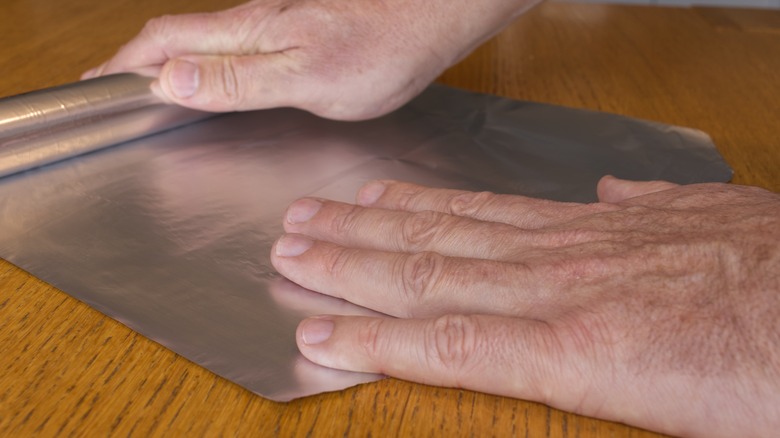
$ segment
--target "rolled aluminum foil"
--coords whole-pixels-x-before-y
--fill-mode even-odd
[[[0,100],[0,177],[6,176],[100,149],[123,142],[177,127],[212,116],[211,114],[163,104],[150,90],[152,79],[131,74],[122,74],[97,78],[87,81],[39,91]]]
[[[433,186],[512,193],[566,201],[594,202],[596,181],[604,174],[636,179],[665,179],[681,183],[730,180],[731,172],[703,132],[606,114],[501,98],[434,85],[405,107],[380,119],[361,122],[332,122],[292,108],[221,115],[171,131],[167,112],[180,110],[147,101],[148,79],[126,76],[102,80],[103,92],[95,93],[96,82],[81,83],[50,91],[3,100],[0,122],[0,138],[14,141],[0,143],[0,168],[10,169],[0,181],[0,256],[196,363],[262,396],[282,401],[374,380],[381,376],[338,371],[317,366],[301,356],[295,345],[295,329],[300,320],[314,314],[375,314],[370,310],[304,289],[280,277],[271,266],[269,254],[274,241],[282,232],[282,216],[288,204],[301,196],[317,196],[350,202],[363,182],[378,178],[400,179]],[[36,168],[45,161],[21,161],[13,151],[25,139],[45,136],[52,141],[23,148],[29,155],[65,158],[69,149],[77,157]],[[146,114],[151,125],[131,123],[115,131],[113,124],[124,125],[123,117],[150,103],[159,108]],[[131,134],[139,138],[86,154],[86,150],[126,140]],[[160,126],[170,130],[150,136]],[[58,92],[73,93],[65,100]]]

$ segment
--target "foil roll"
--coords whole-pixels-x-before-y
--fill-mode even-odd
[[[165,104],[151,92],[150,85],[153,79],[133,74],[118,74],[0,99],[0,177],[11,175],[142,137],[178,127],[209,117],[211,114]]]

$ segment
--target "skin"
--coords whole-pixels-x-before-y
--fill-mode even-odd
[[[445,69],[462,58],[539,0],[395,0],[373,1],[313,0],[258,0],[221,12],[160,17],[150,20],[139,35],[122,47],[112,59],[83,75],[84,79],[118,72],[133,71],[160,77],[152,88],[165,101],[205,111],[229,111],[284,107],[297,107],[331,119],[356,120],[376,117],[396,109],[418,94]]]
[[[308,359],[328,367],[378,373],[433,385],[459,387],[546,403],[560,409],[683,436],[770,436],[780,428],[780,247],[780,196],[759,188],[720,184],[680,186],[665,182],[638,183],[606,177],[598,184],[599,204],[570,204],[515,196],[426,188],[397,181],[370,182],[357,195],[357,205],[307,198],[294,202],[285,215],[285,231],[272,250],[272,261],[281,274],[304,287],[353,302],[393,317],[320,316],[302,321],[297,333],[298,347]]]
[[[606,177],[598,184],[599,204],[567,204],[515,196],[436,189],[389,181],[370,182],[358,193],[356,206],[307,197],[292,204],[285,217],[285,233],[270,254],[277,271],[305,288],[344,299],[389,316],[322,316],[303,320],[296,333],[300,351],[313,362],[334,368],[379,373],[428,384],[466,388],[546,403],[561,409],[684,436],[770,436],[780,429],[780,219],[780,196],[758,188],[718,184],[679,186],[661,181],[638,183]],[[537,1],[525,0],[395,0],[363,2],[339,0],[262,0],[217,13],[170,16],[151,20],[140,34],[103,65],[84,74],[85,78],[129,70],[159,77],[152,88],[165,101],[202,110],[226,111],[295,106],[332,119],[355,120],[381,116],[410,100],[434,78]]]

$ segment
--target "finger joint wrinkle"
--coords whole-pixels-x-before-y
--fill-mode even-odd
[[[446,370],[452,372],[451,376],[456,377],[470,371],[468,367],[477,362],[472,359],[479,353],[479,325],[474,317],[465,315],[445,315],[434,320],[427,349],[429,359],[434,362],[430,365],[434,368],[442,367]]]
[[[407,257],[402,265],[401,280],[402,283],[401,288],[405,300],[410,309],[423,302],[433,294],[437,287],[445,259],[439,254],[432,252],[421,252]]]
[[[442,234],[440,231],[446,228],[446,216],[432,211],[425,211],[413,214],[404,219],[402,223],[400,236],[403,240],[402,247],[407,247],[412,250],[425,250],[434,242],[441,239],[436,238]]]
[[[453,197],[449,202],[447,206],[447,211],[454,215],[461,216],[473,215],[487,206],[489,203],[496,195],[490,192],[480,192],[476,193],[471,193],[463,194]]]
[[[236,58],[232,55],[223,57],[222,79],[221,83],[222,91],[228,105],[234,108],[239,107],[243,99],[242,92],[237,75],[235,65]]]
[[[343,214],[336,215],[333,219],[331,225],[333,230],[338,235],[350,234],[354,230],[354,226],[358,221],[360,212],[364,211],[358,206],[353,205],[349,210]]]

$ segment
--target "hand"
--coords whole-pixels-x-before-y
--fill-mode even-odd
[[[618,421],[671,434],[709,436],[770,436],[780,427],[780,196],[758,188],[720,184],[680,186],[664,182],[633,183],[606,176],[598,185],[599,204],[572,204],[513,196],[425,188],[397,182],[371,182],[358,193],[356,205],[304,198],[292,204],[285,217],[286,234],[275,243],[271,260],[281,274],[304,287],[343,299],[395,317],[320,316],[302,321],[297,331],[298,347],[308,359],[328,367],[377,373],[429,384],[464,388],[542,402],[567,411]]]
[[[301,108],[328,118],[351,120],[375,117],[399,107],[417,94],[445,69],[460,59],[538,0],[402,0],[380,1],[300,0],[256,0],[235,8],[216,13],[169,16],[151,20],[137,37],[128,43],[107,63],[84,74],[83,78],[125,71],[135,71],[160,76],[153,88],[166,101],[193,108],[211,111],[246,110],[288,106]]]

